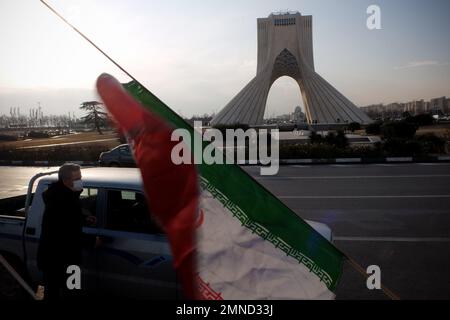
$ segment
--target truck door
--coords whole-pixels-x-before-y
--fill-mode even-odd
[[[150,215],[145,197],[142,193],[130,190],[111,190],[104,190],[106,199],[104,228],[100,231],[100,245],[97,249],[100,287],[103,292],[117,296],[124,296],[128,298],[149,299],[176,299],[176,278],[172,263],[170,247],[166,237],[154,219]]]
[[[98,288],[97,258],[95,246],[96,242],[96,233],[98,222],[94,225],[92,225],[83,227],[83,257],[81,269],[82,269],[82,289],[89,291],[91,294],[97,292]],[[99,192],[98,188],[88,187],[84,187],[80,197],[84,217],[93,216],[97,218],[99,210],[100,202],[98,196]]]

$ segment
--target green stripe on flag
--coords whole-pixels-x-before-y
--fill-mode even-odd
[[[342,263],[346,257],[342,253],[304,221],[300,217],[238,166],[234,165],[216,164],[209,165],[201,164],[197,165],[200,172],[202,187],[210,192],[247,228],[286,253],[303,264],[323,281],[330,290],[335,290],[342,271]],[[139,83],[133,81],[124,85],[125,89],[143,105],[166,120],[176,128],[186,128],[191,134],[197,134],[188,123]]]

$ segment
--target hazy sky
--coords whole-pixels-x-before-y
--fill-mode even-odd
[[[268,16],[272,12],[289,9],[313,16],[313,33],[316,71],[357,105],[426,99],[443,95],[450,96],[450,1],[386,0],[278,0],[274,1],[264,0],[171,0],[158,1],[144,0],[48,0],[51,4],[174,110],[186,116],[220,111],[256,74],[256,18]],[[79,36],[59,20],[37,0],[0,0],[0,114],[9,114],[9,107],[20,107],[23,114],[28,114],[28,109],[40,102],[45,114],[63,114],[74,111],[79,115],[78,107],[81,102],[97,98],[93,89],[96,78],[101,72],[109,72],[123,81],[130,80]],[[298,86],[291,78],[283,77],[276,82],[270,92],[267,113],[276,114],[291,112],[295,106],[301,104]],[[381,7],[382,30],[368,30],[366,26],[367,7],[374,3]]]

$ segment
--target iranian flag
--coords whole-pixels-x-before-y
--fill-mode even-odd
[[[189,287],[189,278],[193,281],[193,287],[186,292],[196,292],[195,297],[217,300],[224,299],[332,299],[342,271],[342,266],[345,256],[290,209],[238,166],[221,164],[200,164],[196,166],[198,176],[195,185],[189,185],[192,181],[192,172],[188,167],[185,172],[189,178],[187,182],[178,174],[179,181],[185,188],[173,188],[174,194],[183,198],[174,197],[170,200],[171,186],[164,187],[164,179],[159,179],[161,184],[151,189],[146,182],[146,175],[151,177],[150,165],[154,171],[159,169],[150,163],[142,164],[143,152],[135,154],[138,164],[143,174],[144,184],[148,194],[152,198],[151,192],[166,194],[166,207],[172,209],[174,203],[182,203],[183,207],[177,206],[180,213],[175,212],[163,223],[171,226],[179,224],[181,220],[185,222],[182,228],[168,230],[168,235],[174,255],[175,267],[179,270],[184,268],[184,285]],[[185,121],[148,90],[135,80],[122,86],[141,106],[170,126],[171,130],[179,128],[187,129],[192,135],[199,134]],[[161,145],[165,141],[158,141],[161,159],[168,159],[167,148]],[[192,255],[193,249],[190,231],[195,232],[196,257],[194,262]],[[99,92],[109,109],[109,101],[114,101],[114,96],[105,102],[106,88]],[[131,114],[126,101],[121,106],[125,115]]]

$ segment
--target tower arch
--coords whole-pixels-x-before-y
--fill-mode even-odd
[[[273,116],[289,114],[295,111],[295,107],[300,107],[304,111],[303,101],[298,81],[290,76],[281,76],[274,81],[269,90],[268,98],[267,98],[264,116],[264,122],[268,119],[275,117]]]
[[[312,16],[302,16],[299,12],[291,13],[272,14],[267,18],[257,18],[258,38],[258,53],[257,74],[214,118],[211,122],[212,125],[225,124],[242,124],[255,125],[262,124],[269,92],[272,85],[279,77],[288,76],[296,80],[299,85],[308,124],[340,124],[354,122],[365,124],[372,122],[369,117],[323,78],[315,72],[313,54],[312,23]]]

